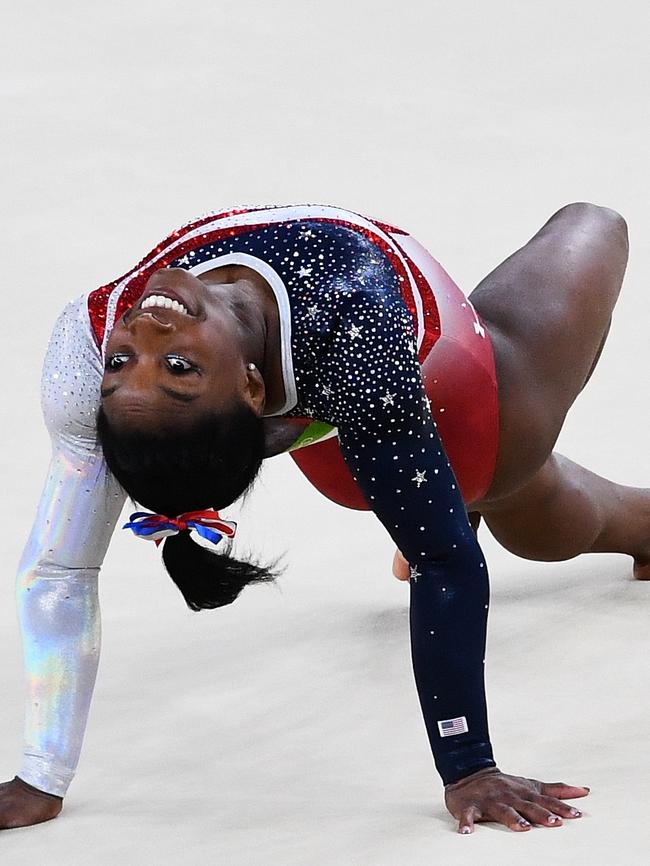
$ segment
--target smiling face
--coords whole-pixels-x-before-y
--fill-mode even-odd
[[[115,325],[107,342],[105,368],[101,391],[103,408],[110,423],[118,427],[154,428],[160,430],[190,424],[203,414],[229,410],[236,401],[248,403],[258,415],[263,413],[265,399],[264,384],[259,371],[248,369],[248,345],[241,324],[232,306],[200,280],[181,269],[163,269],[151,276],[139,301]]]

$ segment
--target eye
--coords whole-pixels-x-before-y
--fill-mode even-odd
[[[125,365],[131,356],[125,353],[115,353],[107,358],[105,365],[105,369],[112,372],[120,370]]]
[[[166,358],[167,365],[172,373],[179,375],[193,371],[197,372],[197,367],[186,359],[178,355],[167,355]]]

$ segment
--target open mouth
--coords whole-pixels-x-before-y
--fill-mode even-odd
[[[190,316],[195,316],[195,311],[189,308],[185,300],[177,293],[171,289],[165,288],[164,290],[152,291],[144,296],[137,308],[140,311],[156,309],[161,309],[172,310],[183,315]]]
[[[190,315],[185,305],[177,300],[164,295],[156,294],[149,296],[143,300],[139,306],[139,310],[143,310],[153,308],[173,310],[186,315]]]

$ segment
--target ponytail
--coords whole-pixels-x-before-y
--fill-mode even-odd
[[[254,563],[238,560],[225,553],[216,553],[194,542],[187,530],[164,539],[162,558],[167,571],[182,594],[189,608],[195,611],[206,609],[212,609],[232,603],[247,584],[273,581],[277,575],[276,571]]]
[[[264,455],[264,421],[246,405],[241,403],[225,414],[203,416],[193,427],[173,431],[120,429],[110,423],[101,406],[97,416],[97,433],[108,467],[134,501],[156,513],[170,516],[205,508],[224,509],[250,489],[260,469]],[[214,553],[194,542],[187,530],[164,539],[163,562],[191,610],[212,609],[232,603],[247,584],[273,581],[279,573],[275,563],[265,567],[257,563],[240,561],[230,556],[230,543],[224,541],[224,553]]]

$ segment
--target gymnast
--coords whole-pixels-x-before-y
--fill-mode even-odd
[[[208,215],[175,231],[125,276],[68,304],[56,323],[45,360],[42,384],[43,411],[53,446],[51,464],[33,527],[18,569],[17,596],[27,678],[25,743],[22,766],[13,780],[0,785],[0,828],[27,826],[57,817],[77,765],[97,669],[100,642],[97,586],[100,567],[127,495],[140,508],[125,524],[137,537],[162,543],[163,562],[192,611],[229,605],[247,584],[276,579],[275,567],[237,560],[231,551],[237,524],[220,513],[250,488],[264,458],[288,451],[316,488],[344,507],[373,510],[396,544],[394,574],[409,581],[411,650],[416,686],[435,765],[442,779],[446,804],[461,833],[472,833],[476,821],[494,821],[520,832],[537,825],[556,827],[582,813],[563,800],[586,796],[590,789],[507,774],[495,762],[488,732],[484,671],[489,594],[487,566],[475,533],[481,517],[505,548],[529,560],[565,560],[587,552],[620,552],[633,556],[635,577],[650,578],[650,491],[611,483],[552,451],[568,410],[588,380],[602,351],[625,270],[628,248],[625,222],[614,210],[577,202],[559,209],[527,244],[490,273],[466,299],[430,253],[401,229],[338,208],[312,205],[237,209]]]

